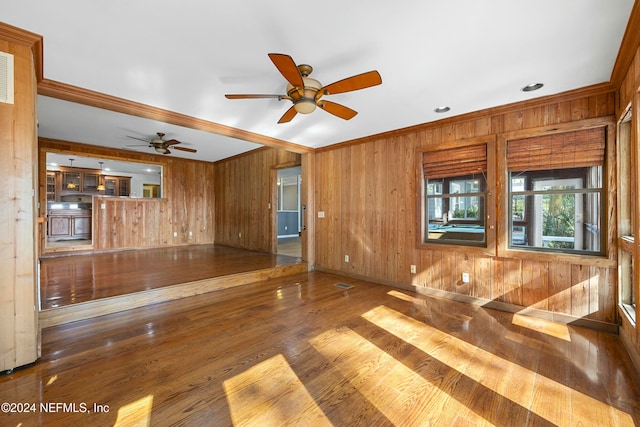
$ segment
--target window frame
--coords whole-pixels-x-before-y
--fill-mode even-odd
[[[640,225],[637,220],[638,198],[638,188],[637,184],[638,170],[638,140],[637,133],[640,129],[634,129],[634,116],[632,107],[630,103],[622,113],[617,126],[617,153],[619,161],[617,167],[618,204],[617,208],[618,218],[618,288],[617,303],[620,313],[635,327],[637,321],[638,291],[638,282],[637,245],[635,241],[635,236]],[[639,120],[635,117],[636,127]]]
[[[510,182],[513,177],[509,176],[509,182],[507,185],[509,218],[511,218],[511,222],[508,228],[509,246],[510,249],[524,249],[536,251],[559,253],[574,253],[579,255],[600,256],[604,255],[604,245],[605,233],[601,231],[604,229],[600,223],[600,233],[598,245],[601,249],[597,251],[592,251],[576,249],[555,249],[536,246],[522,246],[514,245],[512,241],[512,226],[525,227],[531,222],[535,223],[536,215],[532,212],[532,207],[527,206],[527,198],[539,196],[570,195],[583,197],[587,197],[594,194],[599,196],[600,200],[600,208],[596,215],[601,217],[602,211],[602,201],[605,200],[604,188],[604,181],[601,187],[593,187],[585,186],[569,189],[554,189],[544,190],[532,188],[523,190],[513,191]],[[521,175],[535,187],[536,183],[545,181],[554,182],[572,182],[581,181],[586,175],[574,173],[574,168],[569,169],[556,169],[563,172],[565,176],[552,177],[547,175],[548,170],[537,171]],[[513,222],[513,206],[512,202],[514,197],[524,197],[524,219]],[[575,209],[574,221],[579,212],[582,217],[583,207],[576,204]],[[583,234],[576,229],[576,235]],[[543,241],[545,236],[539,236]],[[570,170],[573,172],[564,172],[564,171]],[[531,214],[527,216],[527,210]],[[535,210],[535,201],[534,203],[533,210]]]
[[[497,168],[500,172],[497,176],[498,202],[497,217],[497,256],[540,261],[577,263],[602,267],[612,267],[616,266],[617,243],[613,233],[616,225],[609,222],[609,218],[613,218],[615,212],[616,202],[615,194],[609,191],[616,164],[615,157],[615,117],[611,116],[604,117],[523,130],[505,132],[498,135],[497,146]],[[603,169],[602,174],[602,192],[604,196],[600,202],[601,228],[604,237],[601,242],[601,254],[548,251],[542,248],[510,247],[509,242],[511,206],[509,187],[510,183],[510,176],[507,166],[507,148],[509,141],[561,133],[572,132],[599,127],[604,128],[606,138]]]
[[[444,250],[491,256],[496,256],[495,200],[496,140],[495,135],[485,137],[453,141],[416,148],[416,231],[416,249]],[[425,238],[428,226],[426,217],[427,195],[426,180],[424,179],[423,164],[422,160],[425,153],[472,146],[481,145],[486,146],[487,160],[487,170],[485,174],[486,187],[484,192],[474,193],[473,196],[484,197],[485,201],[484,212],[485,234],[483,246],[460,244],[455,241],[443,243],[429,241]],[[447,192],[448,197],[454,196],[448,193],[448,189],[443,188],[443,193]]]

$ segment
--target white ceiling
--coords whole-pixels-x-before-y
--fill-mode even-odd
[[[93,2],[82,0],[0,0],[3,22],[44,36],[44,78],[107,94],[292,143],[315,148],[448,117],[609,81],[634,0],[414,0],[399,2],[375,0],[325,0],[318,2],[251,0],[238,1],[152,0]],[[119,148],[136,142],[126,136],[150,138],[159,130],[199,151],[196,155],[174,150],[172,156],[214,161],[260,146],[252,143],[40,96],[38,112],[40,136]],[[312,76],[325,84],[374,69],[381,73],[383,84],[368,89],[326,97],[360,112],[347,122],[319,109],[309,115],[297,115],[290,123],[276,124],[291,104],[273,99],[227,100],[224,93],[284,94],[286,82],[266,54],[287,53],[297,62],[314,66]],[[544,82],[542,90],[526,93],[520,90],[526,84]],[[445,105],[452,109],[446,114],[436,114],[434,108]]]

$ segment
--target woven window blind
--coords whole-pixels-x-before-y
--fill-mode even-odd
[[[487,171],[487,158],[486,145],[482,144],[435,151],[423,152],[423,171],[425,179],[445,178],[452,177],[479,174]]]
[[[509,141],[507,151],[507,166],[509,171],[524,171],[562,169],[603,165],[605,148],[605,128],[595,128],[578,131]]]

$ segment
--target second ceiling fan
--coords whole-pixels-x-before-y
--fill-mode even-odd
[[[285,95],[247,94],[228,94],[224,96],[229,99],[248,99],[275,98],[279,100],[290,100],[293,104],[280,119],[277,123],[285,123],[291,121],[298,113],[305,114],[311,113],[318,107],[336,116],[346,120],[353,118],[357,113],[356,111],[337,103],[321,99],[323,96],[343,93],[362,89],[381,84],[382,82],[380,74],[376,70],[349,77],[325,86],[309,76],[313,70],[311,66],[304,64],[296,65],[294,61],[288,54],[269,53],[269,57],[288,83]]]
[[[156,132],[157,137],[153,137],[149,139],[144,139],[132,136],[126,136],[130,138],[137,140],[146,142],[145,146],[152,148],[157,152],[161,154],[169,154],[172,152],[168,149],[170,148],[187,152],[195,153],[198,151],[191,148],[176,146],[182,143],[175,139],[165,140],[164,138],[165,134],[161,132]],[[133,147],[140,146],[142,145],[130,145],[126,147]]]

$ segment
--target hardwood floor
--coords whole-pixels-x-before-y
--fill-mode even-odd
[[[277,253],[282,255],[286,255],[294,257],[301,257],[301,237],[278,238],[277,243]]]
[[[177,284],[230,275],[274,267],[280,265],[297,263],[301,260],[286,256],[263,253],[222,246],[206,245],[194,245],[165,248],[111,252],[105,253],[42,258],[40,268],[40,291],[41,309],[43,310],[160,288]]]
[[[418,295],[408,291],[317,272],[279,278],[45,329],[42,335],[43,357],[35,364],[0,377],[0,402],[8,402],[21,413],[0,413],[0,425],[22,426],[103,425],[238,425],[263,426],[278,425],[391,426],[435,425],[562,426],[640,426],[640,381],[617,336],[496,311],[462,303]],[[354,286],[346,290],[334,285],[339,282]]]

